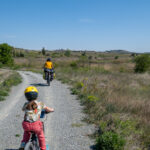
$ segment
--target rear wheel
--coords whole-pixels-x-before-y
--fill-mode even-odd
[[[47,79],[47,83],[50,87],[50,74],[48,73]]]

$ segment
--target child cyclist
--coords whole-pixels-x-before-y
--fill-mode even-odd
[[[22,124],[24,131],[23,139],[20,146],[19,150],[24,150],[24,148],[26,144],[29,140],[31,135],[31,131],[35,133],[37,136],[39,141],[39,145],[41,150],[46,150],[45,138],[44,135],[42,122],[40,120],[40,116],[42,109],[46,109],[45,110],[47,113],[55,111],[53,110],[55,109],[45,106],[45,104],[36,100],[38,96],[38,91],[35,86],[30,86],[26,88],[24,92],[25,94],[25,96],[28,102],[25,103],[22,109],[25,113],[24,118],[24,120]]]

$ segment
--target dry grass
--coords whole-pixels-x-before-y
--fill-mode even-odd
[[[97,72],[97,65],[91,65],[89,71],[83,68],[79,70],[69,70],[65,69],[65,71],[61,68],[58,72],[60,73],[57,75],[64,79],[70,79],[74,82],[80,82],[84,84],[79,95],[85,95],[85,100],[89,96],[96,96],[99,100],[95,102],[86,102],[85,112],[89,114],[88,121],[98,124],[104,119],[108,120],[107,115],[112,115],[115,113],[119,113],[121,116],[125,114],[136,120],[138,128],[134,127],[134,133],[130,132],[130,140],[128,140],[128,136],[125,137],[127,141],[126,146],[130,150],[132,150],[133,146],[140,149],[144,144],[149,145],[149,142],[144,142],[149,140],[149,136],[145,136],[145,139],[140,137],[144,135],[150,135],[150,130],[148,130],[150,124],[149,120],[150,112],[150,103],[149,99],[150,95],[150,75],[146,73],[147,74],[134,74],[132,70],[134,65],[131,63],[127,63],[124,67],[127,71],[120,73],[118,69],[114,70],[115,69],[111,67],[115,65],[110,63],[104,65],[105,67],[98,65],[99,71],[102,67],[109,72]],[[118,131],[111,125],[111,129]],[[122,66],[122,64],[118,64],[118,68]],[[134,141],[132,144],[129,142]]]
[[[130,119],[135,121],[131,121],[131,129],[130,133],[126,131],[126,133],[116,126],[115,123],[110,124],[109,129],[113,130],[118,133],[123,133],[123,134],[127,141],[126,146],[128,150],[137,149],[150,144],[150,128],[149,130],[150,124],[149,120],[150,112],[150,103],[149,99],[150,95],[150,76],[148,73],[142,74],[134,74],[134,64],[130,55],[118,55],[119,57],[116,61],[114,58],[117,54],[101,54],[89,53],[88,56],[92,56],[92,60],[83,63],[80,59],[81,53],[77,53],[73,52],[73,56],[69,57],[61,56],[63,57],[57,57],[52,59],[55,64],[56,68],[56,76],[64,82],[69,82],[75,87],[73,93],[78,94],[80,99],[81,99],[81,103],[85,105],[85,112],[88,114],[87,121],[94,123],[98,125],[103,121],[113,122],[115,114],[119,114],[119,119],[125,123],[130,121]],[[46,59],[46,57],[40,56],[38,57],[30,57],[22,59],[15,59],[16,63],[26,68],[41,70]],[[69,65],[73,62],[77,63],[77,67],[74,68]],[[77,83],[82,83],[81,86],[76,86]],[[130,124],[126,127],[130,128]],[[137,122],[133,125],[132,124],[133,122]]]
[[[0,83],[1,83],[12,74],[12,71],[7,69],[0,69]]]

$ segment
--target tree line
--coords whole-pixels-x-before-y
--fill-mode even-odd
[[[0,44],[0,63],[6,65],[10,65],[14,64],[13,56],[14,57],[17,55],[14,55],[14,48],[6,43],[2,43],[4,44]],[[150,54],[140,54],[142,55],[134,56],[133,55],[134,59],[135,66],[134,71],[137,73],[143,73],[149,70],[150,66]],[[65,52],[65,56],[69,57],[71,55],[71,51],[70,50],[66,50]],[[41,51],[44,56],[46,52],[44,47]],[[84,57],[85,55],[85,51],[82,55]],[[21,56],[19,55],[21,58],[22,56],[21,54]]]

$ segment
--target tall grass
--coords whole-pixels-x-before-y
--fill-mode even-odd
[[[105,149],[108,150],[108,144],[112,143],[113,148],[110,149],[115,150],[115,143],[120,143],[119,149],[134,150],[132,149],[139,150],[150,145],[150,124],[149,120],[150,112],[150,103],[149,99],[150,93],[150,78],[149,74],[134,74],[134,65],[132,62],[132,58],[127,55],[119,55],[118,59],[114,59],[115,55],[107,54],[96,55],[92,53],[88,56],[82,60],[81,53],[71,54],[76,57],[57,57],[53,58],[53,62],[55,63],[56,77],[64,83],[72,84],[71,94],[77,94],[81,102],[84,107],[84,112],[87,113],[87,117],[84,119],[89,123],[93,123],[97,125],[98,129],[95,135],[97,143],[97,148],[101,145],[106,145]],[[39,57],[37,58],[33,57],[31,65],[25,66],[24,63],[18,62],[16,61],[18,64],[27,69],[38,70],[42,70],[42,67],[47,57]],[[116,140],[112,138],[109,139],[107,135],[113,136]],[[29,64],[29,59],[26,58],[26,63]],[[109,142],[104,142],[107,138],[110,140]]]
[[[81,104],[85,106],[83,111],[89,115],[85,120],[90,123],[95,123],[100,127],[101,122],[106,123],[106,127],[102,132],[113,132],[119,136],[117,137],[123,137],[126,142],[125,146],[127,149],[131,149],[135,147],[139,149],[150,144],[150,137],[144,135],[150,135],[150,131],[149,127],[150,125],[149,121],[150,111],[150,103],[149,98],[150,94],[149,89],[150,91],[150,78],[149,74],[134,74],[133,71],[129,72],[130,71],[122,72],[115,72],[110,70],[106,70],[103,66],[100,65],[96,67],[92,67],[87,65],[81,68],[80,65],[73,67],[70,63],[66,63],[62,68],[62,66],[57,68],[57,74],[58,78],[64,82],[71,83],[73,86],[72,90],[72,94],[77,94],[81,100]],[[126,131],[123,127],[122,129],[122,124],[125,124]],[[115,119],[119,124],[119,125],[115,123]],[[101,137],[101,134],[97,136]],[[116,115],[118,116],[116,120]]]
[[[15,72],[14,72],[8,76],[0,85],[0,101],[6,100],[5,99],[5,97],[9,95],[9,92],[12,86],[17,85],[22,81],[22,79],[19,73]]]

